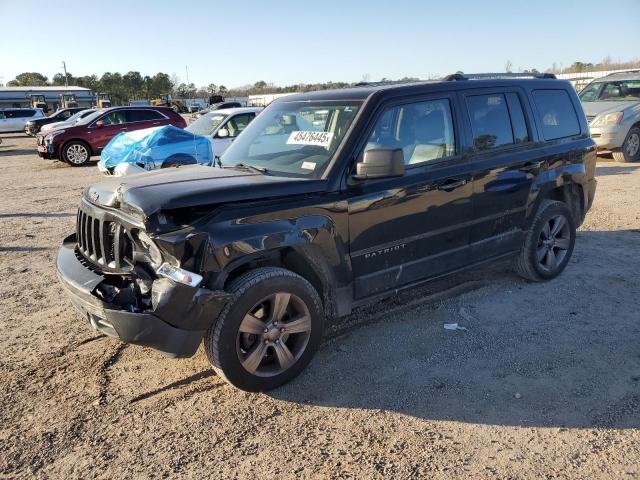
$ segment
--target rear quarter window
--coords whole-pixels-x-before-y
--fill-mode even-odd
[[[567,91],[559,89],[547,89],[543,90],[534,90],[532,95],[534,100],[542,127],[543,136],[545,140],[552,140],[574,136],[581,133],[578,117],[570,97]]]

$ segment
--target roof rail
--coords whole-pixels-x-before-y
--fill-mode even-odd
[[[387,80],[383,81],[372,82],[366,81],[361,81],[352,85],[355,87],[365,87],[380,86],[400,84],[415,83],[419,83],[424,81],[422,80],[412,80],[408,81],[398,80]]]
[[[555,75],[551,73],[508,73],[481,73],[469,74],[457,73],[449,75],[443,78],[444,81],[458,81],[476,79],[491,79],[514,78],[528,78],[551,79],[556,79]]]

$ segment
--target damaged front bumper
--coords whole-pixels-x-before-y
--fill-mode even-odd
[[[150,347],[172,357],[188,357],[195,353],[207,329],[215,320],[228,301],[229,294],[223,291],[214,291],[204,288],[192,287],[175,282],[167,278],[154,280],[150,294],[151,304],[145,309],[140,309],[132,304],[129,308],[125,305],[107,302],[97,296],[99,287],[109,281],[106,275],[102,275],[89,268],[76,251],[76,235],[71,235],[65,239],[57,257],[57,271],[62,284],[65,288],[74,306],[91,324],[98,331],[126,342]]]

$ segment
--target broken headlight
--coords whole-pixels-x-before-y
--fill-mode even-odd
[[[168,278],[176,282],[184,284],[192,287],[196,287],[203,281],[203,277],[199,275],[181,268],[175,267],[165,262],[157,271],[157,274]]]

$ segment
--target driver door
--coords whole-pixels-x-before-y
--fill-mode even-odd
[[[397,105],[390,105],[382,111],[359,157],[368,149],[377,148],[403,149],[405,172],[402,177],[364,180],[351,180],[348,188],[350,251],[354,276],[354,295],[356,299],[366,298],[462,267],[468,262],[469,224],[472,217],[471,199],[472,191],[471,173],[468,163],[460,156],[459,127],[461,123],[453,95],[444,94]]]
[[[115,110],[96,120],[93,124],[94,133],[92,136],[93,144],[93,148],[101,151],[113,137],[119,133],[127,130],[127,114],[126,110]],[[100,121],[104,122],[102,126],[95,125]]]

